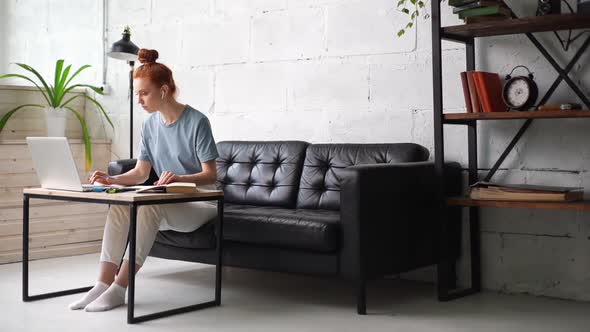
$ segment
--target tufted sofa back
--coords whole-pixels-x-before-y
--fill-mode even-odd
[[[295,208],[297,193],[306,149],[309,144],[301,141],[224,141],[217,144],[218,151],[220,156],[217,160],[217,179],[225,194],[225,201],[230,203],[267,206],[276,206],[290,208]]]
[[[310,145],[307,149],[297,200],[297,208],[340,210],[340,181],[342,170],[347,167],[362,164],[393,163],[427,161],[429,156],[428,150],[421,145],[410,143],[394,143],[390,144],[318,144]]]

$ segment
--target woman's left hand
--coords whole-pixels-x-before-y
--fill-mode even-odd
[[[178,176],[173,173],[169,171],[165,171],[161,173],[161,174],[158,181],[154,182],[154,185],[165,185],[173,182],[177,182],[180,180]]]

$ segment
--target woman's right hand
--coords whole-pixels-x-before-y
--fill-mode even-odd
[[[98,182],[102,184],[109,185],[115,184],[116,183],[112,180],[116,180],[115,179],[104,172],[100,171],[94,171],[88,179],[88,180],[90,184],[95,184],[93,183]]]

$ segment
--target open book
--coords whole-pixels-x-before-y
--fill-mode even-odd
[[[504,200],[527,201],[574,201],[583,199],[583,188],[577,187],[562,187],[516,184],[498,184],[480,181],[471,186],[470,194],[470,198],[481,200]]]
[[[185,182],[175,182],[164,185],[150,186],[134,186],[139,189],[135,192],[140,193],[195,193],[199,191],[195,183]]]

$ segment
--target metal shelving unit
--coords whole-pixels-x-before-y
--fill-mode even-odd
[[[438,295],[439,301],[447,301],[481,291],[480,232],[479,207],[512,207],[579,210],[583,211],[590,210],[590,202],[535,202],[489,201],[474,200],[462,197],[450,198],[445,197],[444,170],[444,125],[467,125],[469,185],[478,180],[477,121],[527,119],[483,180],[489,181],[520,138],[526,131],[534,119],[577,118],[590,118],[590,100],[567,74],[590,45],[590,37],[587,37],[580,48],[564,69],[559,65],[532,33],[550,31],[590,28],[590,15],[570,14],[523,18],[517,18],[513,13],[513,20],[494,21],[464,25],[441,27],[440,1],[434,0],[431,3],[432,31],[433,99],[435,170],[438,178],[443,179],[437,189],[441,211],[450,206],[460,206],[468,208],[470,245],[471,285],[468,289],[455,289],[455,258],[451,256],[451,249],[449,243],[449,224],[445,216],[440,222],[441,256],[437,267]],[[545,104],[561,82],[565,81],[581,100],[589,110],[577,111],[548,111],[492,113],[457,113],[443,114],[442,79],[442,40],[464,43],[466,47],[466,71],[475,70],[475,38],[516,34],[525,34],[532,43],[559,74],[538,104]]]

